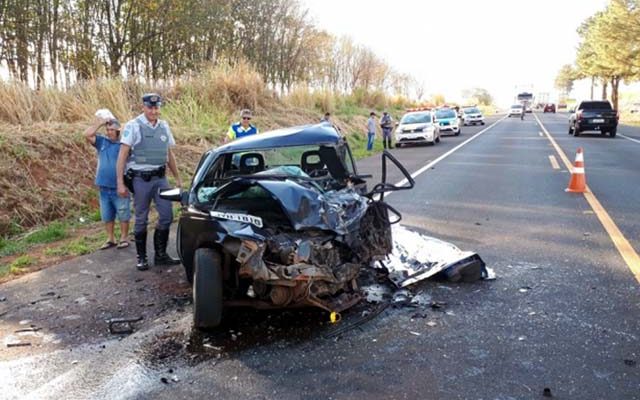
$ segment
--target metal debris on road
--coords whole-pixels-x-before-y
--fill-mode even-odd
[[[543,391],[543,396],[546,397],[552,397],[551,390],[550,388],[544,388]]]
[[[636,366],[637,362],[635,360],[629,359],[624,359],[624,363],[628,366]]]
[[[7,347],[23,347],[29,346],[33,345],[29,342],[11,342],[6,344]]]
[[[134,331],[132,323],[138,322],[143,320],[142,316],[131,318],[114,318],[107,320],[109,332],[112,334],[129,334]]]
[[[43,328],[33,327],[25,328],[14,331],[14,333],[31,332],[37,332]]]
[[[376,309],[354,321],[349,324],[345,324],[330,331],[323,336],[324,339],[334,338],[348,331],[360,326],[376,317],[386,309],[390,304],[389,302],[384,302],[379,305]]]
[[[4,296],[0,296],[0,302],[3,302],[7,300],[8,299]]]

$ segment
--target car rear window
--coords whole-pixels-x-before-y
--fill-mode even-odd
[[[595,110],[593,109],[602,110],[612,110],[612,108],[609,102],[607,101],[591,101],[587,102],[582,102],[579,108],[579,109],[586,110]]]
[[[465,108],[462,110],[466,113],[480,113],[479,109],[472,107],[470,108]]]

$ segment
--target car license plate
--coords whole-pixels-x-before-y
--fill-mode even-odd
[[[592,122],[595,123],[604,123],[604,119],[593,119]]]

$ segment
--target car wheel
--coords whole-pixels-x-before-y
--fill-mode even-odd
[[[481,125],[485,125],[485,122],[481,122]]]
[[[461,133],[461,129],[458,129],[458,131],[454,133],[454,136],[459,136]]]
[[[213,249],[205,248],[200,248],[196,250],[194,257],[195,265],[195,271],[193,287],[193,323],[195,328],[200,329],[208,329],[216,327],[220,324],[222,318],[223,304],[223,292],[222,277],[221,256],[219,252]]]
[[[617,128],[612,129],[609,133],[609,134],[611,138],[615,138],[615,137],[617,133]]]
[[[403,144],[398,142],[397,141],[395,147],[398,148],[402,148],[403,146]]]

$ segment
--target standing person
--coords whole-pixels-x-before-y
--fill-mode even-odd
[[[320,122],[323,123],[331,123],[331,114],[328,112],[327,111],[321,119]]]
[[[390,149],[392,148],[391,135],[393,127],[393,119],[387,111],[384,111],[380,123],[382,129],[383,135],[383,144],[385,149],[389,148]]]
[[[373,148],[376,131],[376,113],[372,111],[367,122],[367,133],[368,135],[367,150],[372,152]]]
[[[130,199],[128,195],[122,197],[117,194],[116,166],[121,145],[119,139],[121,126],[117,119],[107,119],[96,117],[94,124],[86,129],[84,135],[86,139],[97,151],[98,162],[96,172],[95,184],[99,189],[99,198],[101,218],[105,225],[108,238],[106,243],[102,245],[101,250],[116,247],[120,249],[128,247],[129,243],[127,238],[129,229],[130,213]],[[116,243],[114,230],[116,216],[120,224],[120,240]],[[107,134],[103,135],[96,133],[103,125]]]
[[[132,185],[134,196],[135,218],[135,226],[134,230],[137,255],[137,262],[136,266],[138,270],[145,270],[149,269],[146,252],[147,230],[149,208],[153,199],[159,216],[154,235],[155,265],[174,265],[179,264],[180,260],[170,257],[166,252],[168,242],[170,225],[173,218],[171,201],[160,198],[158,191],[169,187],[165,174],[167,165],[175,177],[178,188],[182,185],[172,148],[176,145],[167,121],[158,119],[162,100],[158,94],[150,93],[142,96],[143,108],[143,113],[127,123],[123,131],[117,166],[118,194],[123,197],[128,196],[124,181],[125,163],[128,176],[132,177]]]
[[[225,141],[231,141],[247,136],[253,135],[259,133],[258,129],[252,124],[250,122],[252,118],[252,114],[251,110],[247,109],[243,109],[240,113],[241,120],[233,124],[229,127]]]

